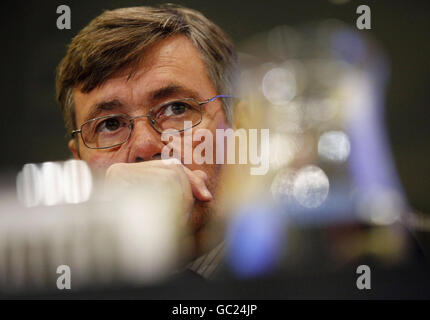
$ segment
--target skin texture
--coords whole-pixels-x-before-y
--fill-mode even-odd
[[[159,41],[145,52],[139,65],[129,79],[130,69],[125,69],[113,76],[100,86],[88,93],[83,93],[79,88],[75,88],[74,95],[77,128],[95,115],[89,116],[96,104],[113,100],[120,101],[120,105],[100,113],[94,116],[100,116],[117,113],[123,113],[133,117],[146,114],[154,106],[167,101],[184,98],[194,98],[200,102],[223,93],[217,93],[207,74],[205,65],[197,49],[185,35],[178,35]],[[220,165],[212,164],[186,164],[175,162],[168,164],[159,159],[166,142],[161,141],[161,135],[153,129],[147,118],[137,119],[130,140],[120,146],[105,150],[88,149],[79,138],[70,140],[69,147],[75,157],[86,161],[96,174],[102,174],[108,179],[118,179],[127,180],[131,183],[145,183],[145,176],[160,176],[160,181],[172,179],[180,181],[184,200],[182,214],[186,214],[187,208],[192,208],[187,224],[191,228],[197,249],[202,246],[199,239],[206,232],[205,227],[209,221],[215,219],[217,183],[221,174]],[[203,120],[195,129],[201,128],[210,130],[215,138],[215,130],[228,127],[221,100],[218,99],[203,106]],[[181,87],[165,96],[154,97],[153,93],[169,86]],[[79,144],[79,153],[76,145],[76,140]],[[193,142],[193,148],[200,142]]]

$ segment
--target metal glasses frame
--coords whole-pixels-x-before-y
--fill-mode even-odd
[[[175,100],[166,102],[156,106],[150,109],[146,115],[142,115],[128,118],[129,124],[128,126],[130,130],[129,134],[126,139],[122,142],[111,146],[103,147],[92,147],[88,146],[84,139],[82,135],[82,128],[87,124],[91,122],[110,117],[115,116],[127,116],[123,114],[113,114],[99,117],[91,119],[83,123],[80,127],[80,129],[74,130],[70,133],[72,137],[79,133],[81,134],[81,138],[84,144],[87,148],[94,149],[108,149],[116,147],[125,143],[130,139],[132,132],[134,128],[134,120],[142,118],[148,118],[151,125],[158,133],[163,133],[156,126],[156,122],[151,116],[152,111],[156,109],[164,106],[173,102],[190,101],[196,101],[200,108],[200,120],[195,124],[192,127],[174,131],[177,132],[182,132],[189,129],[193,128],[201,123],[203,116],[202,109],[202,105],[212,102],[218,98],[235,98],[230,95],[218,95],[214,97],[200,102],[192,98],[188,98]]]

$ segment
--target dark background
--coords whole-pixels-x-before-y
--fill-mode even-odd
[[[335,17],[354,27],[357,16],[356,9],[360,4],[370,5],[372,15],[372,30],[363,31],[371,34],[381,45],[390,59],[392,74],[387,93],[386,116],[392,149],[399,174],[412,206],[416,211],[430,213],[430,199],[427,195],[430,188],[430,114],[429,110],[430,84],[430,8],[426,1],[356,1],[352,0],[344,4],[335,4],[327,0],[312,1],[286,0],[218,1],[186,0],[172,1],[201,11],[231,35],[234,41],[239,42],[249,36],[281,24],[296,25],[305,22]],[[67,139],[60,110],[55,101],[55,69],[65,52],[66,46],[73,36],[93,18],[106,9],[139,5],[155,5],[165,1],[105,1],[64,1],[19,1],[1,6],[1,52],[2,70],[1,85],[2,89],[0,127],[2,145],[0,161],[0,177],[6,173],[18,171],[24,163],[36,163],[51,160],[64,160],[70,156],[66,146]],[[71,8],[72,30],[58,30],[56,26],[57,17],[56,8],[63,3]]]

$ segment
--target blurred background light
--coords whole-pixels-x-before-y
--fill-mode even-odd
[[[286,204],[292,203],[292,200],[294,200],[293,190],[294,188],[294,183],[296,175],[294,170],[287,168],[278,171],[271,185],[271,190],[273,198],[277,201],[281,203]]]
[[[348,136],[344,132],[340,131],[330,131],[322,134],[319,139],[318,144],[318,152],[319,156],[326,160],[337,162],[342,162],[346,161],[350,153],[350,144]]]
[[[276,105],[286,103],[293,99],[296,93],[296,83],[294,74],[288,70],[284,68],[273,68],[266,73],[263,79],[262,86],[263,93],[267,100]]]
[[[315,208],[321,205],[325,200],[329,192],[329,182],[328,178],[321,168],[311,165],[303,168],[298,171],[294,181],[293,188],[293,193],[295,198],[299,203],[305,207],[310,208]]]
[[[381,188],[379,189],[371,189],[362,194],[358,202],[358,207],[357,209],[360,216],[367,222],[378,225],[388,225],[399,222],[406,209],[406,204],[404,201],[404,197],[396,190],[385,188]]]

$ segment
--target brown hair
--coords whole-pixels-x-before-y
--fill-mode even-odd
[[[217,26],[200,13],[191,9],[169,4],[158,8],[152,7],[134,7],[106,11],[94,19],[74,37],[68,47],[67,52],[57,68],[56,82],[57,100],[60,105],[64,118],[66,127],[69,132],[76,128],[73,95],[73,89],[78,86],[82,91],[87,93],[104,83],[110,76],[124,68],[138,64],[144,50],[154,43],[169,36],[180,34],[185,34],[199,50],[202,58],[206,65],[208,75],[219,94],[232,94],[234,89],[237,63],[237,58],[233,43],[227,35]],[[231,106],[225,100],[224,109],[228,122],[232,120]]]

